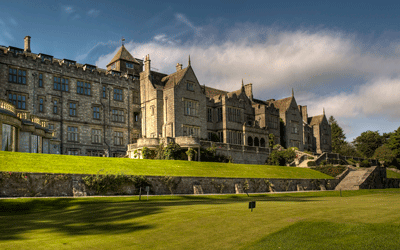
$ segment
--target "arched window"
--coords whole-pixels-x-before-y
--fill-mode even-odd
[[[255,136],[254,142],[254,146],[258,146],[257,147],[259,146],[259,139],[256,137]]]
[[[248,146],[253,146],[253,140],[251,136],[249,136],[248,139]]]
[[[261,138],[260,143],[260,147],[265,147],[265,139],[263,138]]]

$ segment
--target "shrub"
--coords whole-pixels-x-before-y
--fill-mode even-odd
[[[291,150],[287,149],[289,150],[281,150],[283,151],[273,150],[272,152],[268,158],[266,163],[269,165],[273,165],[284,166],[294,161],[296,155],[295,151]]]
[[[312,166],[316,166],[316,162],[314,161],[309,161],[308,163],[307,161],[307,166],[311,167]]]
[[[327,165],[327,160],[322,160],[320,164],[321,165],[323,165],[321,166]]]
[[[324,166],[317,166],[311,169],[313,169],[323,173],[333,177],[335,177],[341,174],[347,168],[344,166],[339,166],[328,165]]]
[[[123,185],[128,184],[134,184],[134,178],[131,177],[123,174],[113,175],[107,174],[105,175],[91,175],[83,177],[82,179],[87,188],[93,190],[98,194],[104,194],[110,191],[117,193],[121,193],[121,189]]]
[[[367,168],[371,166],[370,162],[366,159],[364,160],[360,163],[360,167]]]
[[[164,148],[163,156],[164,154],[165,159],[172,159],[176,160],[180,159],[181,152],[182,150],[180,146],[177,143],[171,142]]]

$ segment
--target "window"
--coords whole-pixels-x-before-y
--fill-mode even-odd
[[[200,133],[200,129],[199,127],[183,125],[183,136],[190,136],[199,137]]]
[[[212,122],[213,118],[212,120],[212,108],[208,108],[208,116],[207,120],[208,122]]]
[[[155,112],[155,108],[156,107],[152,106],[150,108],[150,114],[153,116]]]
[[[292,127],[292,133],[294,134],[298,134],[298,130],[297,126],[293,126],[295,127]]]
[[[106,93],[106,86],[102,86],[102,98],[107,98]]]
[[[100,107],[96,106],[94,107],[93,108],[93,119],[100,119]]]
[[[114,92],[114,100],[121,101],[123,100],[122,93],[123,95],[123,90],[121,89],[116,89],[115,87]]]
[[[67,151],[67,155],[75,155],[75,156],[79,155],[79,150],[77,149],[68,149]]]
[[[133,103],[136,104],[140,104],[140,100],[139,93],[138,91],[133,91]]]
[[[224,140],[223,131],[220,131],[217,133],[220,140],[220,142],[222,142],[223,144]]]
[[[54,124],[48,124],[48,129],[50,130],[54,130]]]
[[[111,66],[111,68],[112,70],[116,68],[116,66],[114,62]]]
[[[139,122],[139,113],[135,112],[134,115],[134,122]]]
[[[117,132],[116,130],[114,137],[114,145],[123,145],[123,132]]]
[[[222,107],[221,107],[217,109],[217,122],[222,122],[223,118],[222,111]]]
[[[39,73],[39,87],[43,87],[43,74],[41,73]]]
[[[54,114],[58,114],[58,99],[53,99],[53,112]]]
[[[113,109],[112,112],[112,121],[117,122],[124,122],[124,111],[122,110]]]
[[[43,112],[44,110],[43,111],[44,98],[43,97],[39,97],[39,112]]]
[[[11,103],[19,109],[26,109],[26,95],[19,94],[15,93],[9,93],[9,102]]]
[[[241,122],[240,115],[240,110],[235,108],[229,108],[228,106],[228,121],[235,122]]]
[[[66,91],[70,91],[68,89],[68,79],[64,78],[56,77],[54,77],[54,90]]]
[[[75,116],[77,115],[76,110],[76,108],[77,104],[75,103],[69,103],[69,115],[71,116]]]
[[[90,83],[78,81],[77,84],[77,92],[78,94],[91,95],[91,85]]]
[[[132,63],[130,63],[126,62],[126,67],[129,68],[133,69],[134,67]]]
[[[9,82],[21,84],[26,84],[26,70],[24,70],[18,69],[18,70],[13,68],[9,68]]]
[[[227,143],[234,144],[242,145],[242,133],[237,131],[227,131]]]
[[[184,103],[184,109],[185,107],[184,113],[185,115],[196,116],[198,112],[197,111],[198,102],[196,101],[189,100],[185,100]]]
[[[192,82],[187,81],[187,90],[192,91],[194,91],[194,83]]]
[[[67,137],[68,141],[77,142],[78,142],[78,128],[76,127],[72,127],[68,126],[67,131]]]
[[[99,129],[92,129],[92,143],[98,143],[96,144],[102,143],[102,131]]]

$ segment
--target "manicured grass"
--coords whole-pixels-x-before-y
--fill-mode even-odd
[[[396,189],[380,190],[342,191],[342,198],[337,191],[260,195],[249,197],[244,195],[210,196],[164,196],[150,197],[149,201],[138,201],[137,197],[96,198],[74,199],[70,198],[48,199],[12,199],[0,200],[0,249],[336,249],[397,249],[400,244],[400,215],[398,211],[400,207],[400,190]],[[248,208],[248,203],[251,199],[256,201],[256,207],[252,213]]]
[[[122,158],[89,157],[77,156],[55,155],[6,152],[0,151],[0,171],[29,172],[56,173],[95,174],[116,174],[121,173],[129,175],[172,176],[221,177],[264,178],[294,178],[317,179],[331,179],[331,177],[315,170],[301,168],[261,165],[234,164],[203,162],[196,162],[165,160],[137,160]]]
[[[387,175],[387,179],[388,178],[400,179],[400,173],[395,172],[391,170],[386,169],[388,170],[386,171]]]

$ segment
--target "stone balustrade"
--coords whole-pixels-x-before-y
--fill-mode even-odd
[[[2,109],[10,112],[14,114],[16,114],[16,110],[15,106],[8,102],[2,99],[0,99],[0,109]]]

